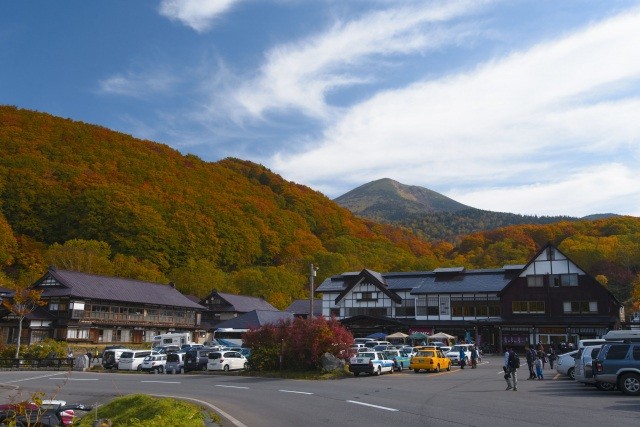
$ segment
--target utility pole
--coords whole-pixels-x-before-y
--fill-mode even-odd
[[[308,318],[310,319],[313,318],[314,314],[313,307],[314,309],[314,277],[316,276],[316,272],[318,269],[318,267],[314,267],[314,265],[310,263],[310,273],[309,277],[310,291],[310,309]]]

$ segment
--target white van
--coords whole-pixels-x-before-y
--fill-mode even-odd
[[[103,352],[102,359],[102,366],[106,369],[111,369],[113,368],[118,369],[118,364],[121,356],[123,352],[129,352],[134,350],[126,348],[116,348],[114,349],[108,349]]]
[[[612,330],[604,334],[603,339],[607,341],[620,341],[627,340],[636,341],[640,341],[640,330]]]
[[[578,350],[587,346],[601,345],[604,344],[607,340],[603,338],[599,339],[595,338],[593,339],[586,339],[580,340],[579,339],[577,348]]]
[[[129,350],[121,353],[120,358],[118,362],[117,369],[122,370],[141,370],[141,363],[145,360],[143,359],[153,353],[149,350]]]

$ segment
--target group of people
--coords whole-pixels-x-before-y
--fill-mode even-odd
[[[480,360],[480,353],[475,345],[470,347],[471,358],[470,359],[471,368],[473,369],[477,368],[477,364]],[[464,347],[460,347],[459,360],[461,369],[464,369],[466,362],[467,357],[466,352]]]
[[[537,349],[528,345],[525,348],[525,356],[529,374],[528,380],[543,380],[544,376],[543,372],[548,361],[551,369],[552,369],[557,356],[555,351],[552,346],[547,354],[542,344],[538,344]],[[510,346],[505,353],[504,358],[504,364],[503,369],[505,374],[504,377],[507,382],[507,390],[512,390],[517,391],[517,370],[520,366],[518,357],[514,350]]]

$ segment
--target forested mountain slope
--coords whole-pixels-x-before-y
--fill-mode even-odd
[[[526,262],[544,244],[551,241],[593,275],[606,277],[610,289],[621,301],[631,302],[631,286],[640,271],[640,219],[633,217],[606,218],[595,221],[564,221],[547,225],[519,225],[463,236],[454,241],[430,243],[415,236],[411,230],[360,219],[319,192],[286,180],[262,166],[235,158],[207,163],[192,155],[183,155],[165,145],[139,139],[96,126],[11,107],[0,107],[0,278],[5,284],[14,281],[27,285],[45,272],[47,265],[54,264],[67,269],[168,283],[172,280],[180,291],[203,296],[215,288],[221,291],[264,297],[272,304],[282,309],[294,299],[308,297],[308,271],[310,262],[320,266],[316,283],[330,275],[367,268],[379,271],[429,270],[437,267],[456,266],[487,268]]]

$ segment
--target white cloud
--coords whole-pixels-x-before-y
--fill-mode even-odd
[[[176,77],[168,73],[156,71],[149,74],[131,72],[126,74],[118,74],[104,79],[98,82],[100,92],[109,94],[113,94],[139,98],[153,94],[164,93],[170,90],[177,81]]]
[[[160,5],[159,13],[174,21],[179,21],[192,28],[197,32],[201,33],[205,32],[211,28],[216,18],[229,10],[235,4],[243,0],[163,0]]]
[[[348,110],[338,122],[325,131],[321,140],[311,142],[309,151],[298,154],[278,154],[270,166],[290,179],[306,183],[335,196],[366,181],[387,176],[408,184],[421,185],[435,189],[478,185],[487,187],[500,185],[507,190],[492,190],[489,194],[510,194],[506,182],[513,183],[516,192],[523,189],[523,183],[539,183],[525,188],[529,191],[561,189],[576,191],[576,206],[561,213],[581,212],[594,206],[595,192],[578,184],[584,182],[585,170],[598,170],[600,175],[607,175],[608,165],[619,161],[626,164],[627,174],[621,174],[621,180],[628,184],[629,171],[637,168],[640,133],[640,99],[634,85],[640,80],[640,56],[632,40],[640,40],[640,11],[633,10],[564,37],[480,66],[476,70],[436,80],[424,80],[403,89],[386,91]],[[615,181],[600,179],[599,200],[611,200],[605,193],[603,184],[615,185]],[[546,205],[536,205],[532,197],[527,213],[542,213]],[[637,185],[626,196],[638,199]],[[577,193],[577,188],[585,188],[585,193]]]
[[[236,103],[250,115],[261,116],[265,111],[293,109],[309,116],[325,118],[331,113],[326,103],[326,97],[328,93],[339,88],[365,83],[375,78],[372,71],[362,70],[369,62],[391,55],[408,55],[447,44],[465,36],[461,28],[451,28],[446,31],[433,28],[428,36],[423,27],[428,24],[435,25],[471,13],[484,2],[474,1],[459,1],[426,8],[422,2],[414,3],[411,8],[393,9],[370,13],[358,20],[345,23],[338,22],[325,33],[299,42],[273,48],[266,55],[266,61],[256,78],[242,86],[234,96]]]

